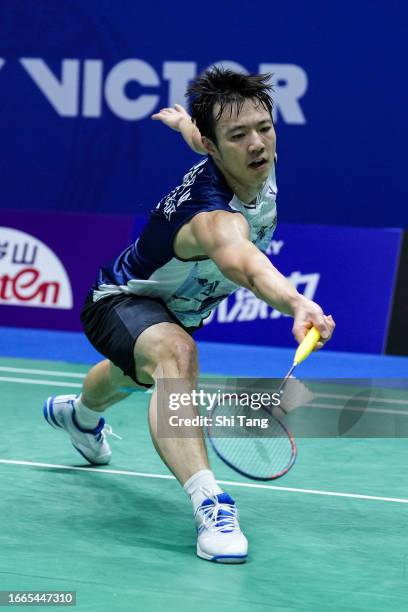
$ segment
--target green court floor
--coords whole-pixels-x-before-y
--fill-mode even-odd
[[[407,609],[408,589],[406,530],[408,522],[408,478],[406,474],[408,447],[407,439],[298,439],[299,455],[296,465],[282,480],[259,485],[236,475],[212,455],[212,465],[219,480],[231,483],[222,485],[235,498],[240,509],[242,527],[250,541],[250,557],[246,565],[230,566],[209,563],[195,557],[195,535],[190,502],[157,456],[150,440],[147,424],[148,394],[135,394],[109,411],[108,421],[122,440],[110,438],[114,454],[110,467],[82,469],[86,465],[71,446],[66,434],[52,429],[42,418],[42,404],[47,395],[77,392],[87,366],[16,359],[0,359],[1,442],[0,447],[0,590],[76,590],[77,610],[97,612],[168,611],[258,610],[353,611],[390,611]]]

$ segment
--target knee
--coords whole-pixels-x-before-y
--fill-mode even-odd
[[[197,348],[195,342],[190,338],[180,337],[174,339],[169,345],[169,352],[172,358],[176,363],[181,371],[184,372],[197,369],[198,363]]]
[[[167,338],[159,349],[159,357],[158,362],[163,368],[167,372],[166,376],[188,377],[195,376],[198,371],[198,360],[197,347],[194,341],[189,336],[175,336]]]

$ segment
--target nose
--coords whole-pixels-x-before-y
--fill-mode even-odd
[[[251,132],[249,145],[248,144],[248,149],[251,154],[261,152],[264,150],[265,146],[261,136],[257,130],[255,130]]]

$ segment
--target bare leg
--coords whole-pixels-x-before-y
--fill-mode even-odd
[[[180,385],[179,392],[190,393],[197,383],[198,365],[196,346],[192,338],[177,325],[168,323],[162,323],[149,328],[142,333],[136,343],[135,350],[135,361],[137,365],[137,378],[142,382],[150,383],[159,379],[180,379]],[[155,389],[150,402],[149,415],[149,422],[152,439],[156,449],[163,460],[182,485],[194,474],[209,467],[207,453],[202,428],[190,428],[191,432],[195,437],[183,437],[177,438],[159,437],[158,432],[158,418],[163,417],[162,411],[157,410],[157,389]],[[193,418],[197,413],[195,406],[188,406],[182,415]]]
[[[248,542],[239,527],[235,502],[219,488],[212,472],[208,468],[208,460],[203,433],[199,427],[194,433],[190,427],[189,435],[195,433],[197,437],[166,437],[158,435],[158,427],[165,424],[159,420],[169,420],[168,406],[164,405],[165,411],[160,404],[168,395],[164,388],[158,388],[164,396],[160,398],[157,387],[151,399],[149,416],[152,439],[161,457],[182,485],[192,502],[198,532],[197,543],[197,554],[204,559],[235,563],[243,562],[247,559]],[[146,330],[141,334],[135,346],[135,362],[137,366],[137,379],[143,382],[153,379],[156,383],[168,379],[173,379],[170,384],[176,383],[177,393],[190,393],[196,386],[198,371],[196,345],[188,334],[176,325],[167,323],[161,323]],[[192,418],[197,415],[195,407],[191,403],[183,409],[183,417]]]
[[[83,403],[89,408],[97,412],[103,412],[110,406],[124,399],[135,389],[145,390],[145,388],[137,385],[130,377],[125,376],[119,368],[115,366],[108,360],[104,360],[95,365],[88,373],[83,383],[82,396]],[[129,387],[129,391],[125,390]]]

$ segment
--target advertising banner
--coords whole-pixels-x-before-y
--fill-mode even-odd
[[[279,225],[267,252],[272,262],[302,294],[320,304],[326,313],[334,317],[337,327],[330,344],[330,350],[384,353],[387,330],[391,307],[402,232],[398,230],[385,230],[337,227],[292,225],[283,223]],[[196,337],[202,340],[277,346],[294,346],[294,340],[291,333],[292,319],[283,315],[255,297],[250,291],[241,288],[216,308],[203,328],[197,332]]]
[[[135,223],[134,217],[128,216],[71,214],[0,211],[0,326],[10,326],[70,330],[81,330],[79,315],[84,300],[96,276],[98,268],[116,255],[131,242]]]
[[[81,330],[79,314],[85,297],[95,279],[98,268],[116,256],[138,236],[146,220],[145,216],[91,215],[2,211],[0,215],[0,325],[68,330]],[[280,223],[267,251],[270,260],[302,294],[320,304],[327,314],[332,314],[338,325],[330,345],[331,350],[384,353],[403,231],[288,224]],[[291,332],[292,320],[258,299],[248,290],[241,288],[218,306],[195,336],[198,340],[280,346],[294,346]]]
[[[279,160],[278,175],[280,218],[284,222],[386,227],[408,227],[407,188],[405,178],[405,141],[399,136],[406,121],[406,92],[404,55],[408,4],[364,1],[350,3],[315,1],[268,2],[258,6],[249,0],[239,2],[208,0],[204,7],[184,0],[174,3],[86,0],[52,1],[46,0],[0,1],[0,129],[2,144],[0,155],[1,208],[125,214],[144,214],[175,186],[197,158],[178,133],[151,119],[152,114],[177,103],[185,104],[185,92],[190,80],[215,63],[237,71],[271,73]]]

